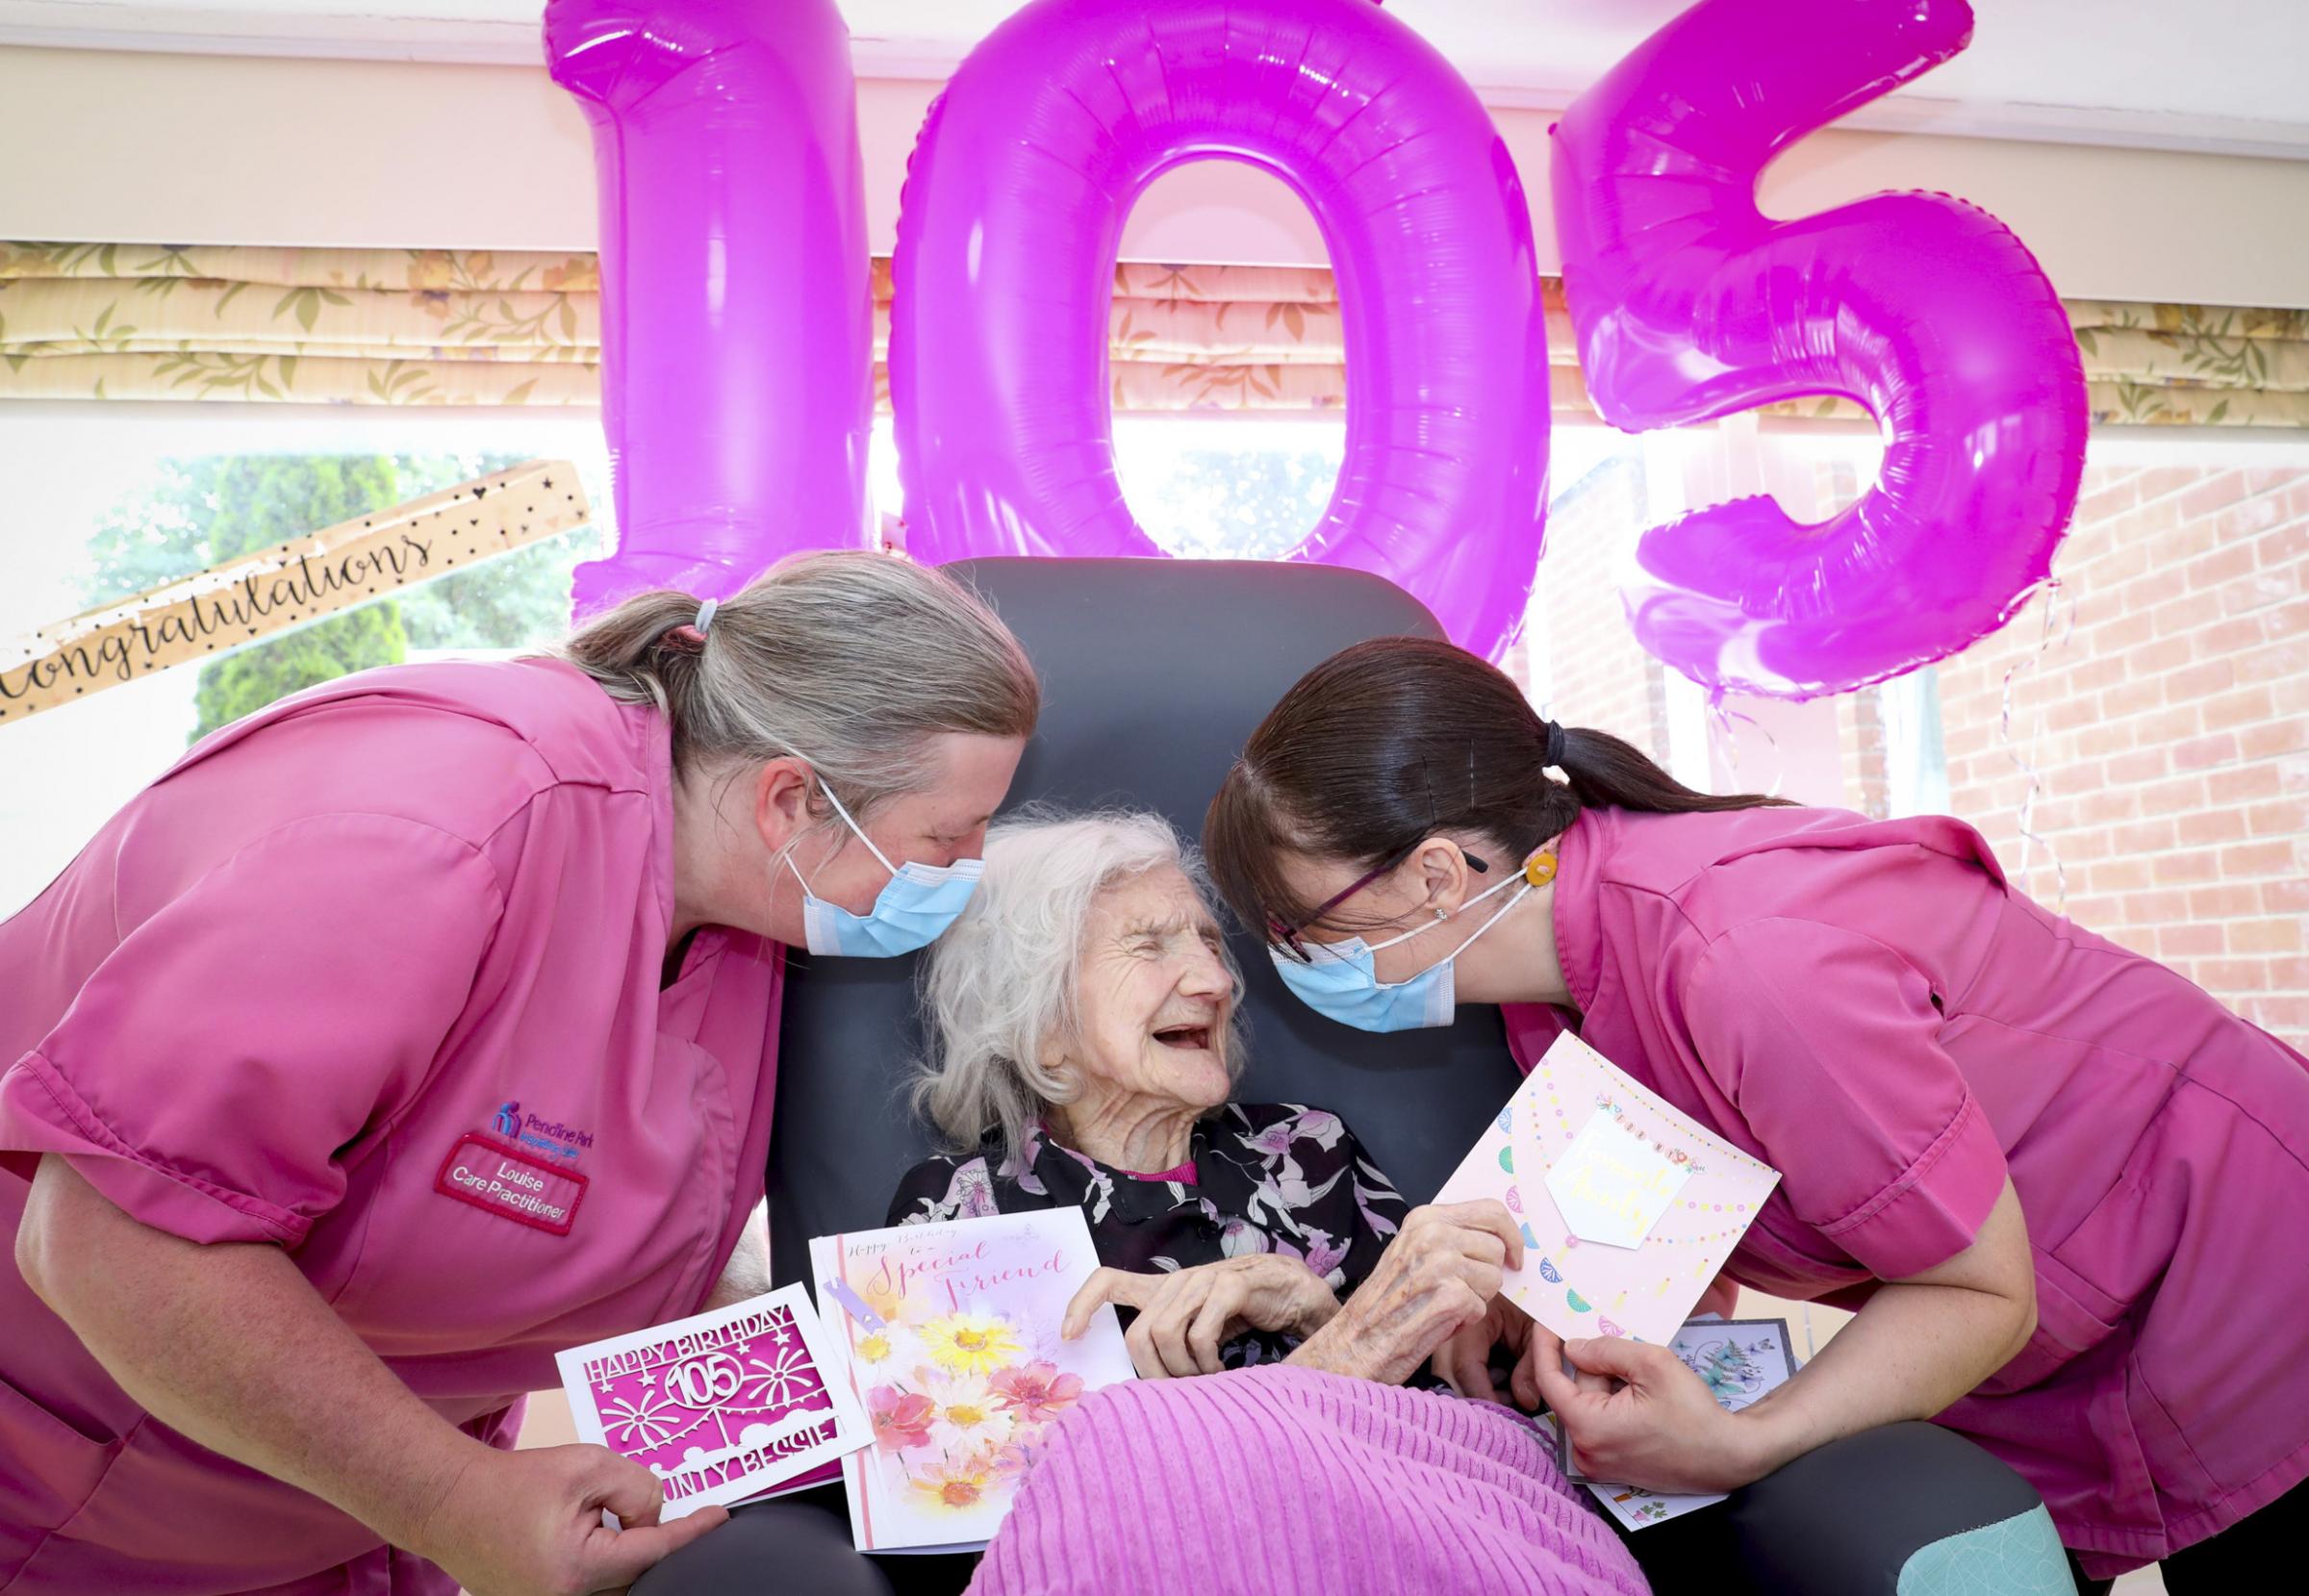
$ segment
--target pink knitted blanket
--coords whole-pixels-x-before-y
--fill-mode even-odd
[[[970,1587],[975,1596],[1182,1596],[1212,1591],[1265,1596],[1342,1596],[1346,1593],[1497,1596],[1645,1596],[1649,1588],[1622,1542],[1562,1479],[1542,1438],[1510,1409],[1283,1365],[1187,1380],[1133,1382],[1097,1393],[1054,1430],[1049,1452],[1033,1468]]]

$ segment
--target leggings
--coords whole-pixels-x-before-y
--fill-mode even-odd
[[[2267,1588],[2284,1567],[2296,1566],[2301,1533],[2309,1530],[2309,1482],[2303,1482],[2271,1503],[2205,1540],[2169,1556],[2158,1565],[2168,1596],[2226,1596]],[[2086,1596],[2107,1596],[2115,1582],[2087,1580],[2079,1570],[2076,1582]]]
[[[1944,1558],[1937,1577],[1981,1596],[2070,1596],[2068,1571],[2037,1492],[2008,1466],[1961,1435],[1927,1422],[1889,1425],[1829,1443],[1711,1507],[1639,1531],[1622,1533],[1658,1596],[1896,1596],[1913,1560]]]

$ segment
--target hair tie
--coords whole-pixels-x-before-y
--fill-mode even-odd
[[[1560,724],[1552,721],[1544,722],[1545,731],[1545,747],[1542,765],[1562,769],[1565,750],[1566,737],[1565,728]]]
[[[701,602],[692,624],[701,637],[708,631],[720,606],[719,597],[708,597]]]

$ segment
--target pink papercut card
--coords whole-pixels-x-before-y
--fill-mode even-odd
[[[1113,1307],[1102,1306],[1078,1341],[1059,1336],[1065,1306],[1099,1264],[1081,1209],[1070,1208],[907,1226],[818,1238],[811,1243],[812,1279],[850,1390],[869,1416],[874,1444],[842,1461],[854,1542],[862,1552],[960,1551],[984,1545],[1009,1510],[1019,1481],[1046,1444],[1049,1428],[1092,1390],[1135,1377]]]
[[[1780,1178],[1777,1171],[1736,1149],[1648,1090],[1568,1032],[1555,1041],[1437,1196],[1438,1203],[1491,1199],[1504,1203],[1520,1224],[1526,1252],[1523,1267],[1507,1275],[1504,1292],[1534,1318],[1562,1337],[1622,1336],[1662,1345],[1670,1341],[1726,1260]]]
[[[608,1447],[648,1468],[664,1483],[666,1521],[709,1505],[730,1505],[775,1493],[775,1487],[869,1442],[872,1433],[860,1406],[834,1370],[829,1339],[801,1286],[791,1286],[737,1305],[558,1353],[557,1361],[580,1440]]]

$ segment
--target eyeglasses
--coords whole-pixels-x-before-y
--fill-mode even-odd
[[[1269,945],[1281,948],[1299,963],[1311,963],[1311,956],[1303,939],[1303,933],[1309,927],[1321,923],[1330,912],[1365,888],[1395,870],[1411,857],[1428,839],[1424,835],[1389,857],[1381,865],[1320,905],[1296,924],[1286,924],[1271,913],[1265,917]],[[1478,856],[1460,849],[1469,867],[1480,873],[1487,872],[1488,865]]]

